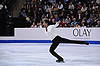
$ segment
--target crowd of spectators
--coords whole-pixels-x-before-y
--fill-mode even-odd
[[[21,10],[20,15],[21,17],[25,17],[26,18],[26,22],[29,23],[28,26],[28,27],[37,28],[43,27],[43,22],[47,21],[48,19],[49,24],[53,24],[59,21],[60,21],[59,27],[100,27],[100,0],[26,0],[26,3],[24,4],[22,9]]]

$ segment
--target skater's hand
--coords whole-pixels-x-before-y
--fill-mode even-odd
[[[61,22],[59,21],[57,22],[55,23],[58,24]]]

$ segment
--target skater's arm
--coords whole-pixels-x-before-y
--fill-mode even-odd
[[[46,29],[47,31],[45,32],[50,32],[57,27],[58,27],[59,23],[58,21],[55,25],[49,25]]]
[[[54,26],[55,28],[59,26],[59,22],[57,22]]]
[[[59,26],[59,22],[55,22],[57,23],[54,25],[49,25],[48,28],[55,28]]]

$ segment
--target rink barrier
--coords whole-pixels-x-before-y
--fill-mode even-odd
[[[0,40],[0,43],[52,43],[52,41],[50,40]],[[93,44],[100,44],[100,41],[87,41],[88,43]]]
[[[14,36],[8,37],[4,36],[6,37],[0,37],[0,43],[51,43],[52,42],[50,36],[48,36],[45,32],[45,28],[16,28],[14,29],[15,33],[14,31]],[[100,28],[85,28],[81,27],[83,28],[58,28],[54,29],[54,32],[58,35],[64,38],[66,38],[70,40],[76,40],[87,41],[91,44],[100,44]]]

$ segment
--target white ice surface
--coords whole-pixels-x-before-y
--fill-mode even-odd
[[[59,54],[64,58],[65,62],[66,63],[59,63],[55,62],[56,60],[56,58],[52,56],[49,52],[49,48],[51,44],[45,44],[25,43],[26,44],[22,43],[15,43],[9,44],[5,43],[7,44],[0,44],[0,66],[100,66],[100,45],[88,45],[90,46],[82,45],[74,45],[64,44],[60,44],[56,50],[58,54]]]

